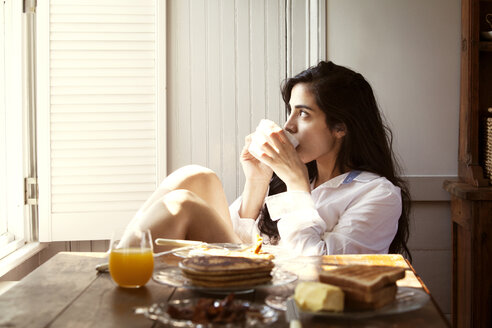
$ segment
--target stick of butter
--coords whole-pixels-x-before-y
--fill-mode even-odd
[[[312,312],[322,311],[320,310],[339,312],[343,311],[344,307],[344,293],[339,287],[328,284],[317,282],[310,282],[300,282],[296,287],[294,297],[298,305],[304,310]]]

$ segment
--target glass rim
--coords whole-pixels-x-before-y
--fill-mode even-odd
[[[153,251],[153,244],[152,235],[150,229],[132,229],[129,233],[125,232],[121,237],[115,238],[115,234],[113,233],[110,242],[108,252],[116,249],[133,248],[147,248]],[[122,240],[124,242],[122,245]]]

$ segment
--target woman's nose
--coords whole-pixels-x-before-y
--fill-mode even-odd
[[[289,118],[285,124],[284,125],[283,129],[291,133],[296,133],[296,129],[295,125],[290,118]]]

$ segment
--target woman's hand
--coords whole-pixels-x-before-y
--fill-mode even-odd
[[[240,159],[246,179],[242,196],[242,202],[239,211],[240,218],[249,218],[256,219],[260,211],[268,189],[269,183],[273,174],[273,170],[269,166],[262,163],[251,154],[248,150],[252,140],[252,136],[248,135],[245,139],[245,144],[241,153]]]
[[[306,191],[310,192],[310,187],[308,174],[306,166],[301,160],[292,144],[288,140],[282,129],[277,131],[271,132],[267,135],[268,142],[266,142],[261,146],[264,153],[261,157],[260,160],[271,168],[282,181],[287,185],[287,189],[291,191]]]
[[[247,181],[253,182],[264,183],[268,185],[273,174],[273,170],[267,165],[261,162],[252,155],[248,150],[252,140],[252,136],[251,134],[245,137],[245,144],[242,150],[240,157],[240,161]]]

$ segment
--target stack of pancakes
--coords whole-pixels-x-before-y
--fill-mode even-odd
[[[258,259],[241,257],[219,256],[196,256],[182,260],[179,265],[185,277],[189,279],[193,285],[204,287],[213,287],[217,288],[226,287],[235,287],[252,286],[269,282],[272,278],[271,271],[274,266],[273,261],[266,259]]]

